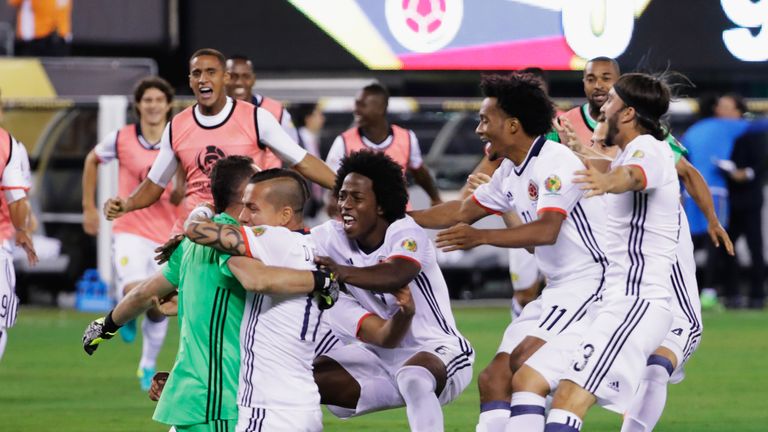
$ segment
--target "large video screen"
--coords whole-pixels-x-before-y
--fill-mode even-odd
[[[586,59],[598,56],[612,56],[627,64],[649,58],[680,68],[768,68],[768,0],[384,0],[287,0],[369,69],[418,70],[468,70],[517,69],[533,65],[551,70],[573,70],[582,68]]]

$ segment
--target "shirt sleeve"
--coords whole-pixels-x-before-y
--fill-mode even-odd
[[[307,151],[303,149],[297,144],[296,140],[291,138],[277,121],[272,114],[262,108],[257,108],[257,115],[259,140],[265,144],[283,161],[292,167],[303,160],[307,153]]]
[[[117,157],[116,143],[118,135],[118,131],[114,131],[109,133],[105,138],[94,147],[94,151],[100,163],[107,163],[111,161]]]
[[[158,155],[151,168],[147,177],[154,183],[165,188],[173,178],[178,166],[178,160],[172,148],[170,135],[171,123],[169,122],[166,126],[159,144],[159,150]]]
[[[665,171],[664,172],[665,163],[670,163],[674,164],[673,160],[666,161],[663,159],[667,157],[675,159],[670,149],[669,153],[661,151],[662,148],[656,140],[637,140],[626,148],[627,156],[621,163],[622,166],[632,166],[640,168],[642,172],[644,183],[643,190],[653,189],[658,187],[663,184]]]
[[[412,261],[423,267],[423,263],[427,261],[426,252],[430,245],[430,241],[422,229],[415,227],[403,227],[389,233],[387,241],[389,246],[386,260],[391,260],[397,258]]]
[[[328,323],[335,335],[341,339],[346,344],[358,340],[358,335],[361,323],[369,316],[374,314],[364,308],[351,296],[345,293],[340,293],[337,302],[332,308],[328,310]]]
[[[340,135],[335,138],[326,158],[326,164],[330,167],[333,172],[337,172],[340,167],[341,160],[345,155],[345,148],[343,139],[341,135]]]
[[[180,271],[181,263],[184,251],[184,244],[186,241],[185,239],[176,249],[167,262],[163,266],[161,270],[164,277],[173,285],[178,287],[180,283]]]
[[[499,214],[510,211],[514,208],[513,203],[504,192],[503,187],[503,181],[506,176],[506,170],[500,166],[494,173],[490,182],[479,186],[472,195],[472,199],[487,212],[491,214]]]
[[[283,108],[280,124],[283,129],[294,142],[299,143],[298,131],[294,124],[292,120],[292,116],[287,109]]]
[[[413,131],[409,131],[410,137],[410,145],[409,168],[412,169],[419,169],[423,164],[423,160],[421,151],[418,139]]]
[[[583,196],[583,192],[578,185],[573,183],[574,171],[586,169],[576,156],[566,158],[564,157],[551,159],[554,163],[539,165],[542,161],[533,168],[539,193],[539,198],[537,204],[537,215],[547,211],[554,211],[567,216],[573,208]]]
[[[10,158],[2,174],[2,180],[0,188],[4,191],[6,200],[9,204],[25,197],[30,187],[30,182],[29,163],[26,150],[24,146],[13,138],[11,138],[11,143]]]

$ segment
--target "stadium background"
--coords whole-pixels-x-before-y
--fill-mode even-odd
[[[435,38],[411,36],[387,20],[387,5],[408,2],[373,0],[261,0],[257,2],[187,0],[135,0],[130,2],[73,0],[71,57],[41,58],[0,57],[0,83],[5,111],[3,125],[28,146],[35,177],[31,199],[45,235],[55,240],[51,252],[36,270],[17,260],[18,290],[23,302],[18,329],[0,366],[0,381],[14,390],[0,397],[0,424],[16,425],[9,430],[89,430],[78,416],[67,417],[62,411],[95,408],[113,386],[123,396],[109,414],[110,430],[161,430],[149,420],[150,402],[139,402],[134,383],[120,377],[102,360],[96,372],[77,350],[78,333],[91,316],[71,312],[76,282],[87,268],[97,267],[97,241],[81,230],[80,185],[83,158],[97,141],[105,117],[132,120],[126,105],[99,98],[104,95],[128,95],[135,80],[149,73],[158,73],[177,87],[177,110],[192,102],[186,78],[188,56],[199,47],[214,47],[228,54],[243,54],[253,59],[258,91],[291,104],[319,100],[328,118],[322,137],[322,151],[326,153],[334,137],[351,123],[351,100],[356,90],[376,78],[392,90],[391,120],[416,130],[428,165],[446,196],[458,189],[479,158],[481,145],[473,133],[479,101],[478,79],[482,71],[540,66],[547,70],[551,96],[562,110],[584,102],[580,69],[591,52],[616,56],[624,71],[672,69],[686,74],[697,87],[683,89],[684,96],[695,97],[707,91],[737,92],[748,98],[749,111],[763,116],[768,109],[768,29],[768,1],[730,0],[633,0],[609,14],[611,19],[631,25],[609,29],[600,1],[520,0],[445,0],[445,34]],[[760,430],[765,414],[760,414],[756,389],[765,388],[765,373],[749,379],[758,354],[765,351],[765,312],[712,311],[705,315],[706,331],[702,348],[691,363],[690,380],[674,388],[660,430]],[[483,247],[464,258],[450,260],[443,265],[454,299],[505,298],[511,294],[503,252]],[[507,300],[485,300],[494,309],[458,310],[458,320],[478,349],[477,371],[488,360],[506,323]],[[458,430],[469,430],[477,411],[474,384],[457,405],[447,409],[449,426],[454,412]],[[696,118],[696,100],[683,97],[671,110],[672,131],[679,137]],[[0,6],[0,53],[11,54],[15,11],[3,2]],[[374,419],[345,426],[378,431],[389,426]],[[51,365],[40,344],[55,345],[62,363]],[[740,43],[726,41],[726,33],[738,30],[750,32]],[[82,393],[62,392],[55,397],[48,389],[82,387]],[[124,357],[137,347],[114,346],[111,350]],[[71,429],[50,426],[62,415]],[[606,422],[586,430],[612,430],[606,414]],[[67,381],[60,381],[62,369],[76,371]],[[168,367],[172,362],[173,345],[164,349]],[[34,311],[34,304],[53,308]],[[396,426],[407,424],[402,413]],[[451,19],[459,27],[446,30]]]

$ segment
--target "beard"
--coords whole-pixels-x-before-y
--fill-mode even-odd
[[[615,139],[618,133],[618,113],[610,118],[606,119],[608,130],[605,139],[604,145],[607,147],[612,147],[616,145]]]

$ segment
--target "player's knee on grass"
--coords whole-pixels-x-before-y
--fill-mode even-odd
[[[436,385],[435,393],[440,396],[447,382],[447,373],[445,365],[437,356],[427,352],[419,352],[406,361],[403,366],[420,366],[426,369],[435,377]]]
[[[505,353],[498,353],[485,369],[478,375],[478,385],[481,403],[492,401],[505,400],[510,399],[512,388],[511,386],[512,372],[509,367],[509,354]]]
[[[512,391],[516,393],[519,392],[528,392],[535,393],[545,398],[549,394],[551,390],[546,379],[534,369],[524,364],[514,375],[512,379]]]
[[[321,403],[325,405],[333,405],[345,408],[355,409],[358,403],[361,389],[359,383],[339,363],[327,356],[321,356],[314,360],[313,369],[313,375],[321,396]]]
[[[589,408],[596,403],[596,399],[594,395],[581,387],[572,381],[568,380],[560,380],[557,390],[553,398],[551,408],[569,411],[583,419]]]
[[[518,344],[509,356],[509,367],[512,373],[516,373],[528,359],[534,353],[547,342],[539,338],[531,336],[526,336],[520,344]]]

